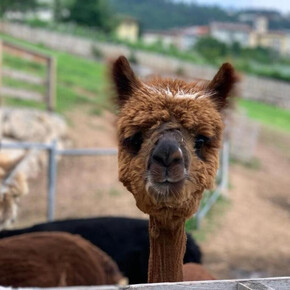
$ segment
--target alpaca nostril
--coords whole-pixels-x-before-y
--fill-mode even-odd
[[[169,158],[169,160],[168,160],[170,164],[184,163],[183,162],[183,154],[180,148],[177,148],[179,149],[172,153],[171,156]]]
[[[154,152],[152,156],[152,160],[160,165],[167,167],[167,163],[168,163],[167,159],[168,159],[166,154],[162,154],[162,152]]]
[[[165,157],[164,156],[160,156],[156,154],[155,153],[152,157],[153,161],[154,161],[159,164],[165,166],[166,166],[167,162]]]

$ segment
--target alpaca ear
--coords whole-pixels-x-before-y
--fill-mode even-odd
[[[224,63],[220,68],[216,75],[214,76],[213,80],[208,83],[207,89],[211,94],[211,98],[216,105],[218,109],[218,110],[222,110],[226,106],[228,102],[228,98],[235,84],[238,80],[237,76],[234,69],[232,65],[228,63]]]
[[[125,56],[121,56],[113,63],[112,72],[112,78],[114,83],[118,98],[117,101],[120,106],[122,106],[131,96],[136,89],[141,86],[141,83],[135,75],[128,61]]]

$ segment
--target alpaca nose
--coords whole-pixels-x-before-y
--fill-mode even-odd
[[[152,154],[152,160],[162,166],[168,168],[172,165],[175,164],[183,164],[183,154],[178,144],[175,140],[168,139],[164,139],[159,141]]]

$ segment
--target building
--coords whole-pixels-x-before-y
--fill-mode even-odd
[[[35,19],[46,22],[49,22],[53,20],[54,14],[53,16],[52,3],[53,5],[52,0],[37,0],[38,7],[32,10],[26,11],[17,10],[13,11],[9,11],[5,14],[5,18],[12,21],[34,20]]]
[[[168,48],[169,47],[173,45],[177,47],[178,45],[178,34],[176,30],[156,30],[152,31],[148,30],[149,31],[145,31],[142,36],[142,39],[145,44],[151,45],[160,43],[163,46]]]
[[[179,28],[168,30],[150,31],[146,31],[143,35],[142,40],[147,44],[161,43],[165,47],[169,47],[173,45],[174,46],[181,50],[188,50],[192,48],[200,37],[208,35],[209,31],[209,26],[193,26],[191,27]]]
[[[165,47],[174,46],[181,50],[189,50],[194,46],[199,38],[206,36],[210,36],[228,45],[232,45],[234,43],[239,43],[241,47],[252,47],[250,48],[263,47],[277,51],[280,55],[290,55],[290,32],[283,30],[268,30],[268,17],[256,15],[253,21],[253,25],[237,22],[238,23],[226,22],[213,22],[208,26],[196,26],[173,29],[169,30],[155,31],[149,31],[145,32],[142,39],[147,44],[159,43]]]
[[[255,16],[252,28],[249,24],[239,23],[214,22],[210,24],[210,35],[215,38],[229,45],[231,45],[235,42],[239,43],[242,47],[249,47],[254,48],[259,47],[263,47],[271,49],[277,52],[282,55],[290,55],[290,36],[287,31],[275,30],[268,30],[268,18],[264,16],[258,16]]]
[[[277,52],[282,55],[290,55],[290,46],[289,39],[290,41],[290,36],[287,31],[275,30],[268,30],[268,19],[263,16],[257,16],[254,23],[254,28],[251,34],[251,38],[249,46],[254,48],[259,46],[271,49]]]
[[[178,43],[178,48],[182,50],[188,50],[194,47],[199,38],[209,35],[209,26],[191,26],[193,27],[188,27],[180,29],[178,34],[179,38]]]
[[[138,40],[139,36],[139,24],[137,20],[131,17],[127,16],[123,17],[121,17],[116,29],[116,34],[117,38],[131,42],[135,42]]]
[[[241,23],[219,22],[212,22],[210,25],[210,35],[214,38],[229,45],[231,45],[236,42],[240,44],[242,47],[246,47],[250,45],[251,34],[252,30],[251,26],[246,24]]]

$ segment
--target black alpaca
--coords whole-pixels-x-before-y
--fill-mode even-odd
[[[26,233],[54,231],[67,232],[73,234],[77,234],[88,240],[105,252],[117,263],[122,273],[129,278],[130,284],[147,283],[147,278],[149,251],[149,245],[148,224],[148,220],[119,217],[97,217],[99,218],[76,219],[57,221],[40,224],[27,228],[16,230],[8,230],[0,232],[0,238],[8,237]],[[186,252],[184,258],[184,263],[194,262],[195,263],[201,263],[201,251],[191,236],[187,233],[187,239]]]

